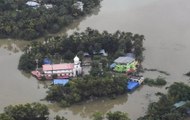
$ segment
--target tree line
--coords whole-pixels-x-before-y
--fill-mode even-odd
[[[14,105],[10,105],[4,108],[4,112],[2,113],[0,113],[0,120],[49,120],[49,110],[47,106],[43,104],[37,103],[28,103],[26,104],[21,104],[13,106]],[[108,112],[106,115],[107,120],[130,120],[127,115],[126,113],[118,111],[114,112]],[[97,112],[96,114],[95,112],[93,116],[93,120],[103,120],[104,117],[103,116],[101,113]],[[54,119],[55,120],[68,120],[65,117],[57,115]]]
[[[94,57],[94,52],[98,53],[101,49],[104,49],[108,54],[108,60],[112,60],[129,52],[133,52],[138,60],[142,61],[143,57],[143,52],[144,48],[143,45],[144,35],[134,34],[130,32],[126,32],[116,31],[116,32],[112,34],[105,31],[101,33],[97,30],[92,29],[88,27],[85,31],[80,33],[76,32],[69,36],[64,36],[46,37],[44,41],[43,42],[39,42],[35,41],[33,42],[25,48],[24,53],[21,57],[19,62],[18,69],[26,71],[30,71],[35,69],[36,64],[35,60],[38,59],[40,67],[44,58],[47,57],[53,60],[62,60],[60,59],[68,60],[72,60],[76,54],[77,55],[78,55],[80,59],[82,59],[85,52],[89,53],[92,58]]]
[[[89,13],[92,9],[93,8],[99,5],[101,0],[79,0],[84,3],[84,7],[83,11],[76,9],[77,8],[72,5],[78,0],[42,0],[40,3],[40,7],[36,8],[32,8],[32,7],[26,5],[27,0],[1,0],[0,3],[0,38],[18,38],[27,40],[31,40],[47,34],[48,33],[55,33],[59,31],[60,29],[65,27],[72,23],[73,21],[74,20]],[[47,4],[52,4],[54,8],[51,8],[47,9],[44,5]]]

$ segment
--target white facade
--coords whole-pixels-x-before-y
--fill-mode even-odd
[[[82,72],[81,62],[77,56],[75,56],[74,61],[73,75],[75,76],[81,74]]]

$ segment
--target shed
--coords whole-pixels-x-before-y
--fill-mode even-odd
[[[140,85],[138,82],[130,81],[128,81],[127,88],[128,91],[132,91]]]
[[[69,81],[69,79],[54,79],[53,82],[54,85],[63,85],[63,86],[67,84]]]

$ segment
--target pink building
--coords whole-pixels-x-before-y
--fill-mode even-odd
[[[42,65],[42,69],[40,70],[38,70],[32,71],[32,74],[39,79],[43,79],[41,78],[44,77],[47,79],[52,79],[54,74],[55,76],[56,74],[57,78],[67,78],[74,77],[81,74],[82,72],[82,68],[80,64],[81,64],[81,63],[78,57],[76,56],[74,59],[74,63],[69,63],[53,64],[46,64]]]

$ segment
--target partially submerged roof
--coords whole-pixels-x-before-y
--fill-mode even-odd
[[[69,79],[54,79],[53,82],[54,85],[66,85],[69,81]]]
[[[130,63],[134,61],[135,61],[135,59],[131,57],[126,56],[124,57],[120,57],[113,61],[116,63],[121,64],[125,64]]]
[[[60,70],[72,70],[74,68],[74,64],[72,63],[65,63],[61,64],[50,64],[52,65],[48,64],[42,65],[43,71],[47,71]]]
[[[173,105],[177,108],[178,108],[186,104],[188,102],[186,101],[181,101],[176,103]]]

